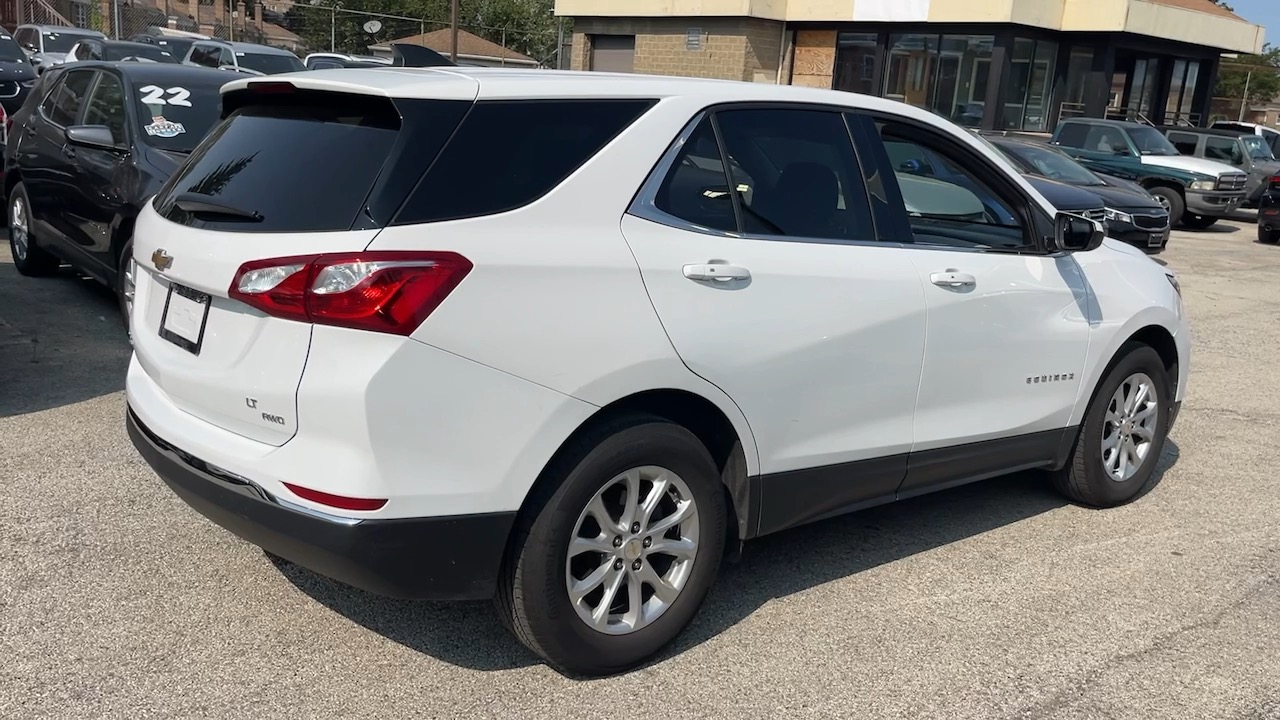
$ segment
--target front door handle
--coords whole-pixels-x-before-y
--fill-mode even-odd
[[[942,272],[935,272],[930,275],[930,281],[937,286],[948,288],[961,288],[976,286],[976,280],[973,275],[959,272],[953,268]]]
[[[722,263],[710,263],[706,264],[691,264],[683,266],[683,273],[686,278],[697,281],[708,281],[727,282],[737,280],[745,280],[751,277],[750,273],[746,268]]]

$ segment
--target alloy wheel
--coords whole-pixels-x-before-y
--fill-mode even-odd
[[[131,315],[133,306],[136,289],[136,262],[131,255],[130,257],[126,258],[122,266],[121,287],[121,291],[124,308],[126,323]]]
[[[575,523],[566,561],[566,590],[579,619],[595,630],[610,635],[630,634],[653,623],[673,605],[690,578],[699,547],[699,512],[688,485],[676,473],[656,465],[633,468],[614,477],[592,498]]]
[[[1159,405],[1154,382],[1149,376],[1143,373],[1135,373],[1124,380],[1115,391],[1108,406],[1103,425],[1102,440],[1102,457],[1104,468],[1111,479],[1121,483],[1133,477],[1144,463],[1154,444],[1158,420]]]
[[[19,262],[25,260],[27,254],[29,241],[29,225],[25,200],[19,195],[13,199],[11,207],[10,230],[10,240],[15,258]]]

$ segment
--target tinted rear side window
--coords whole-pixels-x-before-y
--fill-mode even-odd
[[[654,104],[648,100],[527,101],[490,101],[477,103],[398,213],[393,224],[402,225],[491,215],[523,207],[547,194]]]
[[[399,134],[400,117],[388,99],[338,95],[311,101],[302,92],[296,101],[241,107],[220,123],[158,195],[154,206],[161,215],[176,223],[233,232],[306,232],[343,231],[351,229]],[[184,196],[245,214],[257,214],[260,219],[249,220],[205,212],[194,214],[179,207]]]

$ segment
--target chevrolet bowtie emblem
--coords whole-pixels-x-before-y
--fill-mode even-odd
[[[163,272],[169,268],[172,264],[173,258],[166,253],[164,249],[158,249],[151,255],[151,261],[158,270]]]

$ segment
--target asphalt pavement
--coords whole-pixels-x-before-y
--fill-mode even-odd
[[[391,601],[350,589],[269,557],[201,518],[169,492],[136,455],[123,430],[123,381],[129,350],[111,294],[69,273],[43,280],[19,277],[4,250],[0,262],[0,718],[627,718],[923,717],[928,718],[1280,718],[1280,448],[1280,398],[1275,367],[1280,357],[1280,247],[1256,244],[1253,224],[1244,220],[1197,232],[1177,232],[1161,260],[1180,272],[1195,339],[1190,389],[1153,490],[1132,505],[1104,512],[1066,505],[1036,473],[1005,477],[802,528],[748,544],[743,562],[727,568],[693,627],[658,661],[624,676],[586,681],[562,676],[536,661],[499,627],[488,605]]]

